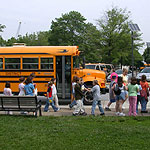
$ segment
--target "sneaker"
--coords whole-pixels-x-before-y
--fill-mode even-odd
[[[118,112],[116,112],[117,117],[120,113]]]
[[[122,107],[122,110],[125,110],[125,107]]]
[[[49,112],[49,110],[44,110],[44,112]]]
[[[95,114],[94,114],[89,115],[95,117]]]
[[[59,108],[56,110],[59,111],[61,109]]]
[[[13,115],[13,112],[12,111],[8,111],[9,116],[10,115]]]
[[[82,116],[86,116],[88,114],[85,112],[79,114]]]
[[[21,114],[26,115],[27,115],[28,112],[24,111],[26,112],[22,111]]]
[[[99,114],[102,116],[103,116],[106,114],[104,113]]]
[[[70,104],[69,103],[69,108],[72,109],[72,105]]]
[[[148,113],[148,111],[141,111],[141,113]]]
[[[125,114],[123,113],[119,113],[119,116],[125,116]]]
[[[79,113],[73,113],[73,116],[79,116]]]
[[[109,107],[105,107],[105,111],[111,111],[111,109]]]
[[[59,108],[56,110],[53,111],[56,112],[60,110],[60,108]]]

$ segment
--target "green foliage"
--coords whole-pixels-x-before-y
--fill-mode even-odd
[[[81,55],[84,56],[85,56],[87,62],[99,62],[101,61],[100,48],[100,44],[99,39],[100,33],[93,24],[84,22],[87,20],[80,14],[81,13],[75,11],[71,11],[71,12],[62,15],[62,17],[54,19],[57,21],[52,21],[50,37],[49,35],[49,41],[50,45],[78,45],[80,49],[80,51],[82,51]]]
[[[86,18],[76,11],[71,11],[68,13],[64,14],[60,17],[53,20],[49,31],[39,32],[31,34],[27,34],[24,36],[20,36],[16,39],[13,37],[5,42],[1,37],[0,41],[0,45],[4,45],[9,46],[13,45],[13,43],[25,43],[29,46],[45,46],[43,45],[60,46],[62,45],[69,46],[78,45],[81,52],[81,56],[85,57],[86,62],[98,62],[111,63],[115,65],[121,64],[124,65],[131,65],[132,46],[131,45],[131,32],[129,28],[128,29],[128,24],[132,22],[129,19],[131,14],[124,9],[113,7],[112,9],[105,12],[103,17],[97,20],[98,26],[95,26],[91,23],[86,23]],[[142,56],[138,51],[143,45],[141,38],[141,34],[137,33],[134,33],[134,54],[135,66],[139,66],[142,60]],[[0,32],[6,27],[0,24]]]
[[[150,64],[150,48],[146,48],[143,54],[144,61],[148,64]]]
[[[0,46],[4,46],[6,41],[3,39],[1,35],[0,36]],[[0,32],[3,32],[3,29],[7,27],[6,26],[1,24],[0,25]]]
[[[24,36],[20,36],[17,41],[19,43],[26,43],[27,46],[47,46],[48,44],[48,36],[49,32],[47,31],[43,32],[39,32],[31,34],[27,34]]]
[[[100,29],[101,35],[100,39],[102,47],[101,50],[102,57],[102,61],[106,63],[112,63],[117,65],[118,64],[122,63],[122,65],[131,65],[131,61],[128,59],[131,58],[131,35],[130,31],[128,27],[129,22],[131,22],[129,19],[129,17],[130,13],[125,10],[115,7],[110,10],[106,11],[103,18],[98,20],[99,27]],[[138,60],[142,61],[142,57],[139,56],[141,55],[137,52],[138,48],[142,46],[142,44],[136,44],[134,46],[134,50],[136,54],[139,58]],[[141,39],[139,34],[138,33],[136,37],[134,40],[138,43]]]
[[[51,33],[49,39],[50,46],[51,45],[78,45],[83,42],[82,35],[83,35],[85,31],[85,27],[86,23],[85,24],[86,19],[78,12],[74,11],[69,11],[71,12],[62,15],[62,17],[54,19],[57,21],[52,21],[51,29]]]
[[[83,43],[79,44],[79,46],[80,50],[84,53],[81,53],[82,56],[85,56],[86,62],[92,62],[90,63],[94,62],[93,63],[97,62],[101,62],[101,60],[102,60],[100,51],[101,47],[99,37],[100,37],[100,33],[94,25],[90,23],[87,23],[85,27],[86,29],[83,35],[82,36],[84,40],[83,39]]]
[[[15,43],[17,43],[17,42],[16,38],[12,37],[13,38],[8,39],[6,43],[6,46],[11,46]]]
[[[6,45],[6,41],[0,36],[0,46],[5,46]]]
[[[49,31],[44,31],[46,32],[39,32],[31,34],[27,34],[24,36],[19,36],[18,39],[17,39],[13,37],[10,39],[9,38],[6,44],[7,46],[11,46],[15,43],[24,43],[28,46],[47,46],[48,44],[48,39]]]
[[[7,27],[6,26],[1,24],[0,25],[0,32],[3,32],[3,29]]]

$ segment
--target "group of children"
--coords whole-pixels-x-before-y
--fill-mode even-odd
[[[46,104],[45,105],[44,112],[49,112],[49,106],[50,104],[55,112],[56,112],[60,110],[58,102],[57,92],[55,84],[56,80],[57,79],[52,78],[50,82],[48,82],[47,97]]]
[[[132,77],[130,81],[128,81],[127,74],[127,69],[123,69],[123,73],[121,77],[118,77],[118,76],[114,71],[111,75],[111,81],[109,89],[109,94],[110,100],[109,102],[105,108],[106,111],[111,111],[111,109],[109,108],[112,103],[116,102],[116,106],[115,107],[116,111],[116,115],[121,116],[126,116],[123,112],[123,105],[124,103],[127,99],[129,96],[129,116],[131,115],[136,116],[138,112],[138,108],[139,102],[141,105],[141,113],[146,113],[148,112],[146,108],[147,106],[148,99],[149,93],[149,86],[146,80],[146,76],[142,74],[141,80],[139,80],[134,77]],[[87,115],[84,108],[83,104],[83,100],[85,91],[90,92],[92,93],[93,97],[93,99],[91,111],[91,115],[95,116],[95,109],[97,104],[99,109],[101,113],[100,115],[105,115],[104,111],[101,105],[100,88],[97,80],[93,80],[93,87],[89,88],[84,84],[83,79],[76,76],[74,76],[72,86],[72,103],[68,106],[71,108],[75,105],[76,105],[75,109],[73,112],[73,116],[83,115],[83,116]],[[51,80],[48,84],[47,94],[47,98],[44,110],[46,112],[50,111],[49,110],[49,106],[50,104],[55,112],[56,112],[60,110],[58,102],[57,91],[55,85],[56,79],[51,79]],[[20,96],[29,95],[34,96],[32,95],[37,95],[36,84],[33,83],[33,79],[35,75],[33,72],[26,80],[23,76],[19,79],[20,83],[19,86],[19,94]],[[12,96],[12,93],[9,82],[6,82],[4,90],[4,95],[11,96]],[[13,112],[8,112],[9,114]]]
[[[19,81],[20,83],[18,87],[19,91],[19,96],[31,95],[32,96],[38,94],[34,91],[37,91],[35,90],[36,88],[36,84],[33,83],[33,79],[35,76],[35,75],[34,73],[30,74],[30,77],[29,75],[25,81],[25,77],[20,77]],[[6,82],[3,94],[7,96],[11,96],[13,95],[12,92],[10,82]]]
[[[118,77],[114,72],[110,79],[113,81],[111,81],[109,89],[110,102],[108,104],[105,108],[106,111],[110,111],[110,110],[109,106],[114,102],[116,102],[116,106],[115,107],[116,111],[116,115],[122,116],[126,116],[125,115],[122,108],[123,104],[127,99],[129,96],[129,111],[128,115],[131,116],[131,115],[136,116],[138,112],[138,107],[139,101],[141,104],[141,113],[147,113],[146,107],[147,105],[149,93],[149,86],[146,80],[146,76],[144,75],[142,75],[141,80],[139,80],[134,77],[133,76],[129,82],[128,83],[127,74],[127,69],[124,69],[123,71],[123,75],[120,77]]]
[[[35,74],[33,73],[31,74],[26,79],[25,81],[25,77],[20,77],[19,81],[20,83],[18,87],[19,89],[19,94],[17,95],[22,96],[32,96],[37,95],[37,90],[36,85],[37,84],[33,83],[33,79],[35,78]],[[48,81],[47,97],[46,105],[45,106],[44,110],[45,112],[49,111],[48,108],[49,110],[49,106],[50,104],[55,112],[59,110],[60,109],[59,106],[58,102],[57,91],[55,85],[56,80],[53,77],[49,83]],[[3,94],[6,96],[11,96],[13,95],[12,92],[10,84],[10,82],[6,82]],[[10,111],[6,113],[11,114],[13,113]],[[55,99],[55,104],[54,102]],[[21,112],[24,113],[26,112]]]
[[[35,74],[33,73],[31,73],[30,76],[29,75],[25,81],[25,77],[20,77],[19,81],[20,83],[18,87],[19,91],[19,94],[17,95],[22,96],[28,95],[32,96],[37,94],[36,91],[36,84],[33,83],[33,79],[35,76]],[[6,96],[10,96],[14,95],[12,93],[10,82],[6,82],[3,94]],[[12,112],[10,111],[6,112],[9,114],[12,114]],[[21,112],[24,113],[26,112]]]
[[[104,111],[101,105],[100,88],[97,80],[94,80],[93,83],[93,87],[91,89],[87,87],[85,86],[87,85],[84,85],[83,79],[76,76],[74,76],[72,86],[72,91],[73,95],[72,100],[73,102],[68,106],[71,108],[75,105],[76,105],[75,109],[73,113],[74,116],[82,115],[84,116],[88,114],[85,111],[83,103],[83,99],[85,95],[84,96],[85,91],[92,92],[93,98],[92,108],[91,111],[91,115],[95,116],[95,109],[97,104],[101,113],[100,115],[104,115]]]

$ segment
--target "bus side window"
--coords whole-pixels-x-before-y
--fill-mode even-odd
[[[53,58],[41,58],[41,68],[42,70],[46,69],[53,70]]]
[[[3,69],[3,58],[0,58],[0,69]]]
[[[5,58],[5,69],[20,69],[20,58]]]
[[[38,69],[38,58],[23,58],[23,69]]]

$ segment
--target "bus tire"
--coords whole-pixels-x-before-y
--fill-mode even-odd
[[[83,94],[85,94],[83,102],[85,103],[83,104],[91,105],[93,101],[93,96],[92,92],[87,91]]]

